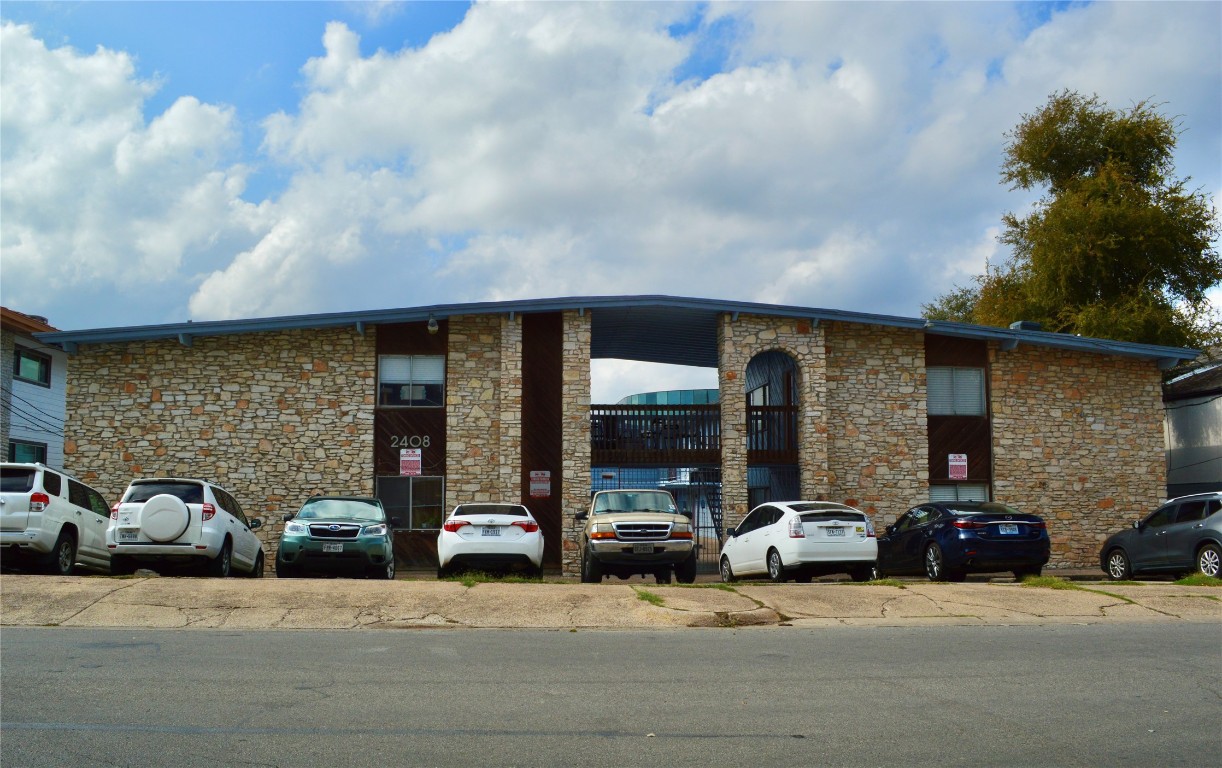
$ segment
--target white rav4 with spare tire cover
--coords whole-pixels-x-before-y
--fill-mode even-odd
[[[236,570],[252,577],[262,577],[264,569],[263,545],[253,531],[262,525],[259,519],[248,520],[234,497],[224,489],[210,482],[194,479],[135,479],[111,512],[105,541],[111,554],[111,574],[128,574],[142,566],[195,566],[208,575],[224,577]]]

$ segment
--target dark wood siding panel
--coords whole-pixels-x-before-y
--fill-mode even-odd
[[[563,381],[563,317],[560,313],[522,314],[523,332],[522,387],[522,442],[520,498],[540,523],[545,542],[544,563],[549,568],[560,567],[563,533],[562,477],[563,463],[562,413]],[[531,498],[529,475],[530,471],[549,471],[551,475],[550,496]]]
[[[925,334],[925,362],[927,367],[937,366],[987,368],[988,350],[986,341]]]
[[[966,454],[968,462],[968,478],[961,482],[987,482],[991,480],[991,433],[989,419],[982,417],[952,416],[929,416],[929,482],[945,481],[949,479],[949,454]]]

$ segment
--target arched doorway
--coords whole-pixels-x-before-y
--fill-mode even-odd
[[[747,367],[745,381],[747,404],[748,479],[748,509],[769,501],[799,499],[800,490],[797,421],[798,368],[793,358],[778,349],[754,355]]]

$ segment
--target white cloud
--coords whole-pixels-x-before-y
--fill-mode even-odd
[[[230,109],[185,96],[147,122],[140,113],[157,84],[138,79],[125,53],[47,50],[28,28],[5,26],[3,68],[3,245],[5,294],[26,297],[61,264],[70,265],[64,288],[98,282],[174,285],[165,292],[201,319],[571,294],[668,293],[907,314],[1006,255],[994,240],[1002,213],[1027,207],[1032,196],[1004,189],[998,175],[1005,132],[1062,87],[1097,93],[1118,108],[1151,96],[1185,118],[1177,171],[1218,190],[1222,125],[1219,5],[1133,2],[1071,6],[1034,25],[1027,5],[813,3],[681,4],[493,3],[474,5],[460,25],[419,47],[362,55],[359,36],[341,23],[319,31],[325,53],[302,63],[299,108],[265,117],[262,155],[236,159],[237,116]],[[289,178],[284,191],[256,206],[241,199],[247,166],[269,166]],[[725,71],[678,76],[714,26],[726,35]],[[675,38],[669,28],[696,13],[708,14],[696,31]]]

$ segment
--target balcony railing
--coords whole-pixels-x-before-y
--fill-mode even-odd
[[[619,465],[685,466],[720,464],[720,407],[714,404],[673,406],[655,405],[591,405],[591,457],[593,465]]]
[[[595,466],[672,466],[720,465],[721,460],[720,405],[593,405],[591,409],[591,460]],[[797,412],[794,406],[748,406],[747,411],[747,443],[749,464],[796,464],[798,455],[797,442]]]

